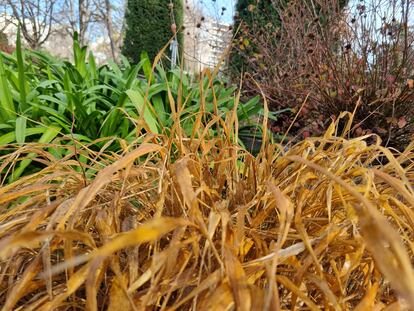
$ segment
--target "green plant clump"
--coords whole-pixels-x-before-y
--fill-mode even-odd
[[[126,144],[137,143],[141,134],[150,132],[162,135],[170,135],[171,128],[178,119],[187,137],[197,137],[198,133],[193,133],[195,122],[199,122],[200,111],[205,121],[210,121],[215,113],[224,119],[235,106],[240,124],[240,136],[247,135],[261,136],[260,131],[246,131],[255,124],[252,120],[252,116],[263,115],[263,106],[258,96],[244,103],[239,102],[237,87],[227,85],[225,80],[206,74],[197,79],[179,69],[164,70],[160,63],[153,67],[147,55],[143,53],[139,64],[133,65],[123,56],[121,65],[113,62],[99,66],[95,63],[93,53],[87,53],[87,46],[81,47],[75,35],[73,47],[74,57],[73,63],[55,58],[43,52],[22,50],[19,33],[15,54],[0,53],[0,148],[0,156],[12,152],[4,146],[11,144],[22,145],[29,142],[52,143],[56,142],[56,147],[51,151],[57,159],[70,158],[85,162],[90,161],[85,157],[76,154],[76,149],[88,145],[90,149],[97,151],[103,148],[112,152],[120,152]],[[37,168],[40,163],[32,163],[33,154],[16,166],[12,180]],[[213,127],[208,130],[211,137],[223,134]],[[62,148],[62,144],[74,146],[78,148]],[[274,112],[270,117],[275,118]]]

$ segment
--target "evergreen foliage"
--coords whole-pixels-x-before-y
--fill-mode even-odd
[[[171,27],[173,20],[171,14],[171,3],[173,4],[173,8],[175,23],[178,30],[183,23],[183,9],[182,0],[128,0],[127,8],[125,17],[127,26],[123,49],[123,54],[135,63],[139,62],[140,58],[142,52],[147,52],[152,61],[158,53],[167,43],[173,35]],[[183,41],[182,36],[179,31],[178,40],[180,47]]]
[[[239,0],[236,5],[236,10],[237,14],[235,18],[235,24],[233,29],[234,33],[234,39],[233,43],[237,48],[232,50],[233,52],[230,58],[230,67],[231,71],[237,74],[242,70],[246,72],[250,71],[247,60],[250,56],[257,52],[257,48],[252,43],[250,39],[251,34],[254,33],[259,34],[264,31],[271,33],[275,32],[281,25],[281,21],[279,15],[279,10],[286,1],[279,1],[278,8],[273,4],[271,0],[264,0],[260,1],[254,0]]]

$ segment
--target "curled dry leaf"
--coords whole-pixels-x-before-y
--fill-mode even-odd
[[[403,116],[399,118],[398,122],[398,126],[400,129],[406,126],[407,125],[407,121],[405,117]]]

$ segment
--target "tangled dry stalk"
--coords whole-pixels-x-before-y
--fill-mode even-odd
[[[349,140],[332,125],[323,137],[307,139],[282,154],[278,145],[267,144],[255,159],[232,142],[234,137],[228,128],[237,128],[237,123],[217,118],[206,126],[197,128],[192,138],[184,138],[177,127],[171,138],[146,134],[138,146],[126,146],[122,155],[91,152],[86,147],[79,151],[91,159],[86,169],[99,165],[104,167],[84,186],[83,174],[75,168],[80,163],[70,159],[55,161],[45,146],[30,146],[2,159],[3,169],[14,165],[19,153],[21,157],[37,148],[37,160],[48,166],[35,175],[21,178],[15,183],[0,188],[0,304],[3,310],[200,310],[395,310],[414,307],[413,236],[414,230],[413,153],[410,148],[398,154],[377,144],[368,146],[363,137]],[[223,138],[206,139],[207,127],[223,124]]]

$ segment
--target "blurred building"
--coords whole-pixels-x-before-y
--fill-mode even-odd
[[[204,17],[201,10],[195,7],[187,6],[185,11],[184,22],[184,68],[188,71],[195,73],[199,72],[206,68],[214,68],[221,62],[220,68],[224,68],[226,66],[228,58],[225,54],[227,48],[231,42],[232,36],[231,24],[225,23],[217,19],[209,17]]]

